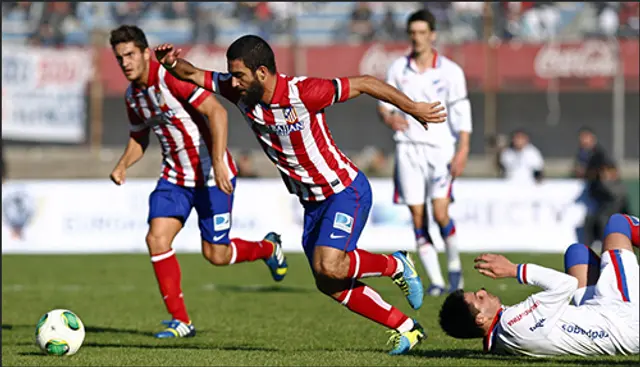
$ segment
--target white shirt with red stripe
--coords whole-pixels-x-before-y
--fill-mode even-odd
[[[629,325],[624,325],[619,314],[621,310],[629,310],[630,305],[621,301],[603,305],[595,304],[576,306],[569,304],[578,284],[576,278],[561,272],[533,264],[519,264],[517,280],[523,284],[530,284],[543,288],[543,292],[535,293],[519,304],[507,307],[503,306],[498,312],[489,333],[484,340],[484,351],[542,357],[557,355],[600,355],[631,354],[638,353],[638,346],[633,343],[634,337],[629,332]]]
[[[324,79],[278,75],[275,90],[270,104],[260,103],[253,107],[248,106],[241,101],[239,93],[231,86],[231,73],[206,72],[205,89],[220,94],[238,106],[268,157],[277,166],[290,193],[297,195],[304,201],[320,201],[340,192],[350,185],[358,173],[357,167],[337,147],[328,128],[325,116],[324,109],[336,103],[347,101],[349,93],[349,82],[348,78]]]
[[[162,148],[163,156],[161,178],[180,186],[189,187],[216,186],[212,163],[212,138],[209,124],[205,116],[196,109],[211,93],[188,82],[181,81],[170,74],[157,62],[152,60],[149,67],[148,87],[141,88],[131,83],[126,92],[125,101],[130,124],[130,134],[133,138],[148,134],[151,128],[156,135]],[[237,170],[230,153],[227,149],[225,160],[230,179],[236,176]]]
[[[379,104],[404,116],[409,125],[406,130],[394,132],[394,140],[398,142],[427,144],[430,146],[442,148],[452,148],[456,143],[460,131],[472,133],[472,125],[471,110],[464,72],[460,66],[451,60],[434,50],[432,65],[423,72],[419,71],[414,59],[409,56],[401,57],[392,63],[387,73],[387,83],[393,86],[404,93],[411,99],[418,102],[441,102],[448,115],[447,121],[442,124],[429,124],[428,131],[413,117],[400,111],[396,107],[380,100]]]

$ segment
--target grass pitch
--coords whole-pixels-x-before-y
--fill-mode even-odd
[[[198,254],[179,254],[186,304],[197,330],[196,338],[157,341],[151,334],[161,328],[160,321],[167,318],[148,256],[140,254],[130,255],[2,256],[2,364],[14,366],[120,366],[124,365],[149,366],[261,365],[280,366],[498,366],[531,365],[554,366],[602,365],[607,366],[638,365],[638,356],[589,358],[569,357],[542,359],[483,355],[480,340],[462,341],[448,337],[438,328],[437,315],[444,297],[435,298],[427,297],[420,311],[412,311],[400,290],[388,279],[366,279],[386,300],[421,322],[429,337],[408,356],[389,357],[385,328],[358,316],[316,291],[306,260],[302,254],[288,254],[290,271],[283,282],[275,284],[263,263],[240,264],[224,268],[214,268]],[[84,344],[76,356],[54,357],[42,355],[35,344],[35,324],[42,314],[54,308],[67,308],[77,313],[84,322],[87,332]],[[474,289],[483,286],[500,296],[506,305],[516,303],[535,291],[535,287],[518,285],[515,279],[491,280],[476,273],[471,266],[474,254],[463,254],[466,289]],[[513,262],[532,262],[562,270],[562,255],[512,254],[508,255]]]

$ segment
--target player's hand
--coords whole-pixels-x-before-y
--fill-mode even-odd
[[[407,129],[409,125],[407,120],[402,116],[398,113],[393,113],[384,119],[385,124],[395,131],[403,131]]]
[[[154,49],[156,57],[159,62],[164,65],[172,65],[178,58],[182,50],[180,49],[175,49],[173,45],[165,43],[158,46]]]
[[[479,272],[484,275],[495,279],[500,278],[513,277],[517,277],[517,266],[510,261],[505,256],[494,254],[483,254],[474,259],[475,264],[474,267]]]
[[[126,175],[126,168],[125,168],[121,166],[117,166],[112,172],[110,175],[110,179],[117,185],[119,186],[125,183]]]
[[[427,103],[429,102],[416,102],[411,110],[412,111],[404,111],[410,114],[419,122],[423,125],[425,129],[428,129],[428,123],[442,123],[446,121],[447,115],[445,111],[445,107],[439,102]]]
[[[450,167],[451,176],[454,178],[461,176],[463,172],[467,162],[468,156],[467,154],[461,152],[457,152],[459,153],[456,153],[452,161],[451,162],[451,169]]]
[[[233,186],[229,177],[227,167],[222,163],[214,163],[214,169],[215,181],[218,188],[226,194],[229,195],[233,192]]]

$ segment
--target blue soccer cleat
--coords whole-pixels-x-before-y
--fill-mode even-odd
[[[388,353],[391,355],[400,355],[408,353],[412,349],[423,340],[427,337],[426,333],[422,327],[417,321],[413,320],[414,322],[414,326],[411,330],[407,332],[401,333],[395,330],[388,331],[392,334],[387,344],[392,343],[394,348]]]
[[[275,281],[281,281],[285,276],[287,272],[288,268],[285,255],[282,250],[281,241],[280,235],[279,235],[274,232],[270,232],[265,236],[264,241],[267,241],[273,243],[274,249],[272,256],[264,260],[270,271],[272,276]]]
[[[403,266],[403,270],[397,274],[392,278],[394,283],[399,286],[405,295],[411,307],[416,310],[420,308],[423,302],[424,294],[423,286],[420,278],[411,259],[406,251],[398,251],[392,254]]]
[[[169,321],[162,321],[162,323],[168,327],[162,331],[155,334],[155,338],[173,338],[192,337],[196,335],[196,331],[194,326],[190,323],[185,323],[178,320],[174,319]]]

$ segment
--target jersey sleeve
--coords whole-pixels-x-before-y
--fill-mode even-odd
[[[448,110],[449,120],[455,132],[472,132],[472,125],[471,106],[469,101],[465,75],[463,71],[460,67],[456,66],[449,74],[449,90],[448,97],[446,102]]]
[[[533,147],[531,150],[531,155],[530,153],[531,159],[531,166],[534,170],[541,171],[544,167],[544,160],[541,153],[540,152],[537,148]]]
[[[344,102],[349,98],[349,78],[326,79],[316,78],[307,78],[297,83],[299,90],[301,100],[310,111],[316,112],[334,104]]]
[[[166,73],[165,79],[167,87],[173,96],[192,105],[195,108],[199,107],[206,98],[211,95],[211,92],[185,81],[180,80],[168,73]]]
[[[130,137],[135,139],[140,138],[146,136],[149,132],[149,128],[144,122],[141,117],[137,114],[127,101],[125,100],[127,114],[129,121],[129,125]]]
[[[240,94],[235,89],[232,85],[232,75],[229,73],[222,73],[214,71],[205,71],[205,77],[204,86],[206,90],[220,95],[235,104],[240,100]]]

